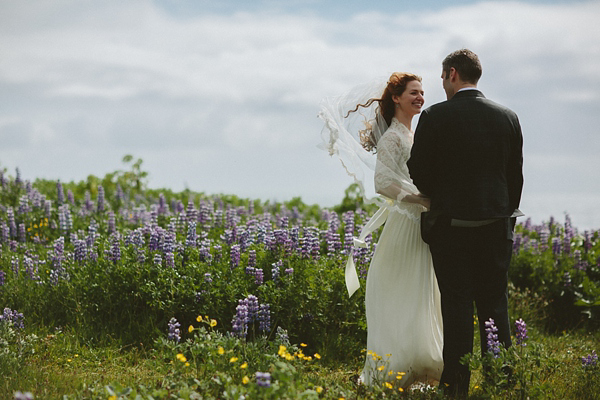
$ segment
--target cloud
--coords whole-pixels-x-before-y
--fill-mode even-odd
[[[143,158],[153,187],[190,188],[211,193],[222,191],[262,198],[302,196],[306,201],[330,205],[338,203],[351,180],[327,154],[316,149],[322,124],[316,117],[320,100],[377,77],[385,78],[395,70],[413,71],[423,76],[427,104],[445,100],[439,80],[441,59],[450,51],[465,46],[479,53],[485,70],[480,86],[487,96],[512,108],[519,114],[524,129],[526,153],[526,188],[532,198],[548,191],[556,194],[554,208],[562,211],[561,188],[591,197],[600,193],[600,187],[589,182],[600,181],[600,169],[584,168],[600,150],[598,135],[600,100],[600,44],[597,40],[595,16],[600,15],[600,2],[533,4],[518,2],[478,2],[440,9],[398,13],[364,12],[341,18],[320,14],[317,3],[312,13],[292,14],[265,8],[252,12],[210,13],[200,11],[186,17],[181,3],[177,13],[169,13],[148,0],[91,2],[57,1],[4,2],[0,11],[0,160],[3,166],[20,167],[25,176],[68,179],[84,179],[89,173],[102,174],[118,168],[123,154],[130,153]],[[548,175],[565,181],[544,187]],[[557,169],[576,173],[555,173]]]

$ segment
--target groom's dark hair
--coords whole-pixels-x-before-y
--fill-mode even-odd
[[[460,49],[449,54],[442,62],[443,69],[448,77],[451,68],[454,68],[458,73],[461,79],[462,80],[469,83],[476,84],[481,76],[482,74],[482,68],[478,56],[470,50],[466,49]]]

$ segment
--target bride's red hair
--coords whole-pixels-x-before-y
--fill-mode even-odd
[[[376,112],[380,113],[389,127],[395,114],[395,104],[392,97],[402,95],[406,88],[408,83],[412,81],[422,81],[421,77],[412,73],[400,72],[394,72],[390,77],[386,86],[380,98],[375,98],[369,99],[365,104],[358,104],[354,110],[349,111],[346,117],[351,113],[356,111],[361,107],[369,107],[375,102],[379,103],[378,107]],[[368,152],[376,148],[376,143],[371,131],[368,129],[359,133],[361,144]]]

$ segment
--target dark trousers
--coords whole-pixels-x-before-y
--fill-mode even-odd
[[[498,330],[498,339],[507,349],[511,344],[507,292],[508,269],[512,253],[512,220],[502,219],[491,224],[476,228],[452,227],[449,220],[442,217],[436,224],[430,244],[434,267],[441,295],[444,341],[443,351],[444,367],[440,384],[446,394],[466,396],[469,388],[470,372],[468,366],[460,364],[461,356],[473,352],[474,304],[476,305],[483,353],[487,352],[487,335],[485,331],[485,320],[493,319]]]

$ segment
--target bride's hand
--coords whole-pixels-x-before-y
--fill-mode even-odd
[[[415,194],[410,194],[405,196],[400,200],[404,202],[419,204],[423,206],[429,210],[430,208],[430,198],[425,196],[421,194],[413,195]]]

